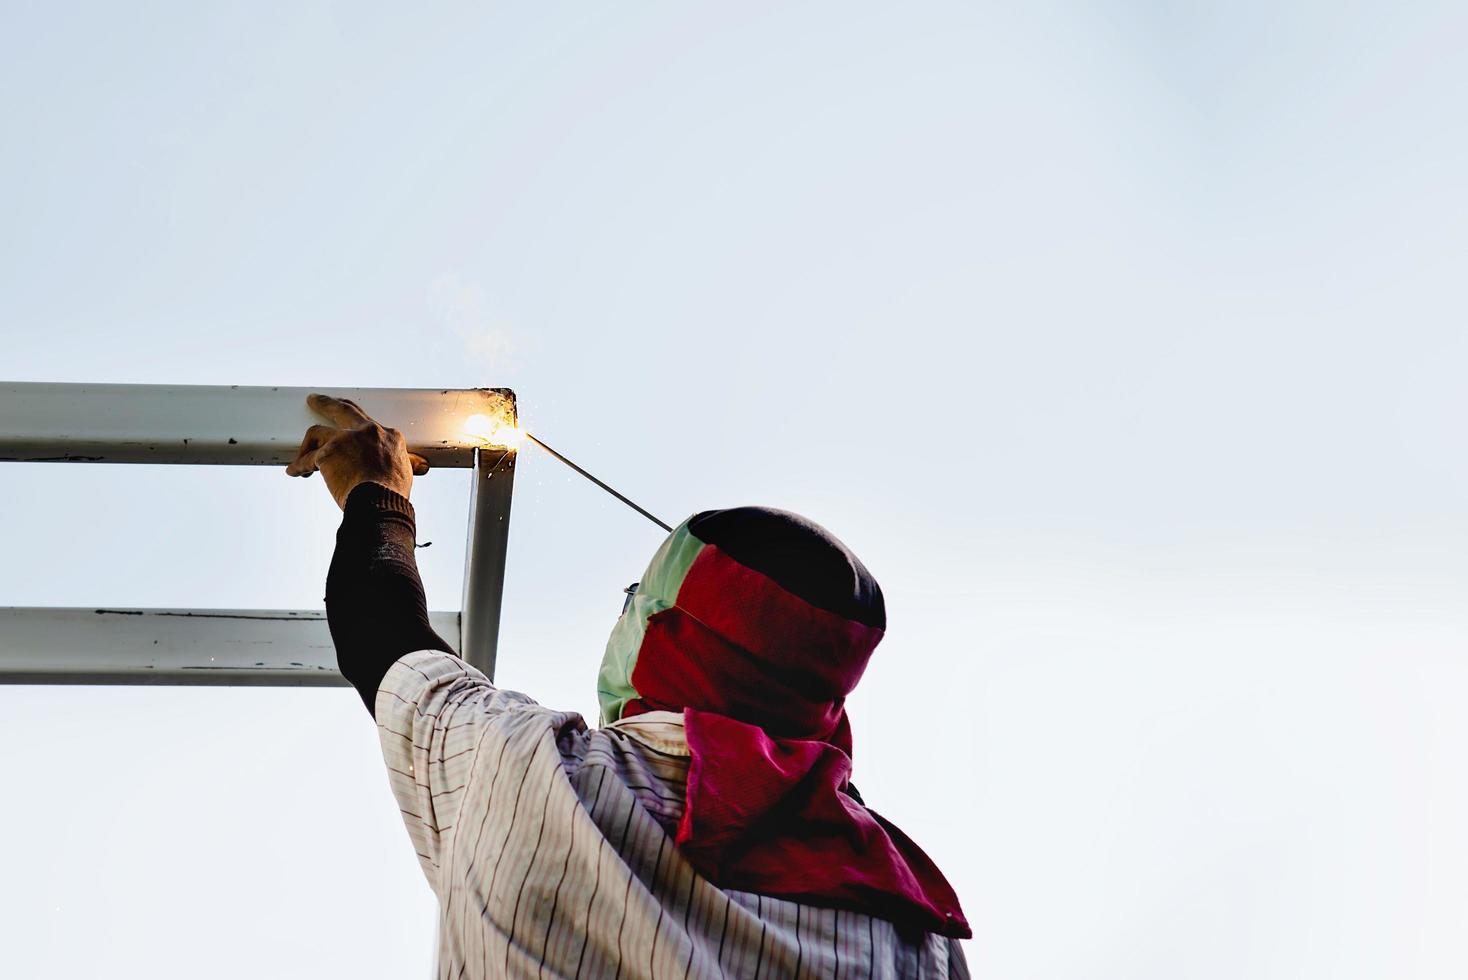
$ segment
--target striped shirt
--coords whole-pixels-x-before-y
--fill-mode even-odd
[[[680,713],[656,712],[592,730],[577,713],[550,711],[520,693],[495,688],[484,675],[452,654],[420,650],[401,657],[389,668],[376,694],[375,715],[392,788],[425,875],[439,901],[438,978],[524,977],[657,978],[742,977],[944,978],[969,976],[959,942],[932,934],[900,935],[891,923],[871,916],[718,888],[695,872],[673,843],[682,812],[688,757]]]

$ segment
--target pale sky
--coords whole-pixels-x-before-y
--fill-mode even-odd
[[[1468,712],[1468,476],[1464,260],[1468,253],[1468,13],[1455,4],[893,3],[435,5],[430,12],[383,4],[7,4],[0,11],[0,380],[517,389],[530,429],[672,522],[704,508],[759,503],[805,512],[846,540],[885,587],[890,629],[852,703],[856,783],[948,873],[976,930],[967,952],[976,975],[1007,980],[1461,978],[1468,970]],[[17,977],[426,977],[435,910],[389,793],[371,722],[352,690],[0,687],[0,765],[9,778],[0,815],[0,974]],[[5,464],[0,604],[318,608],[340,514],[321,484],[262,469]],[[595,720],[595,669],[611,625],[662,533],[542,454],[526,451],[516,485],[498,683]],[[443,470],[416,481],[421,566],[431,608],[458,607],[469,477]]]

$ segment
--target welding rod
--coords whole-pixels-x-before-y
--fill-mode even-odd
[[[672,527],[563,455],[552,448],[529,432],[524,432],[525,437],[557,459],[596,485],[632,508],[666,531],[671,532]]]

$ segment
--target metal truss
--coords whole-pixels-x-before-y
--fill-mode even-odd
[[[484,422],[515,424],[515,396],[509,389],[404,389],[19,383],[0,383],[0,461],[285,466],[294,458],[305,428],[319,420],[305,406],[306,395],[313,390],[356,401],[382,424],[403,431],[409,447],[436,467],[473,468],[461,610],[430,612],[433,627],[469,662],[493,678],[499,627],[516,453],[513,447],[486,445]],[[343,686],[323,610],[104,608],[88,607],[0,607],[0,683],[309,686]]]

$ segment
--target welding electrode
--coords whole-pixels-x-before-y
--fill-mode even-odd
[[[630,499],[549,446],[529,432],[524,432],[524,436],[554,457],[602,489],[618,499],[666,531],[671,532],[673,528]]]

